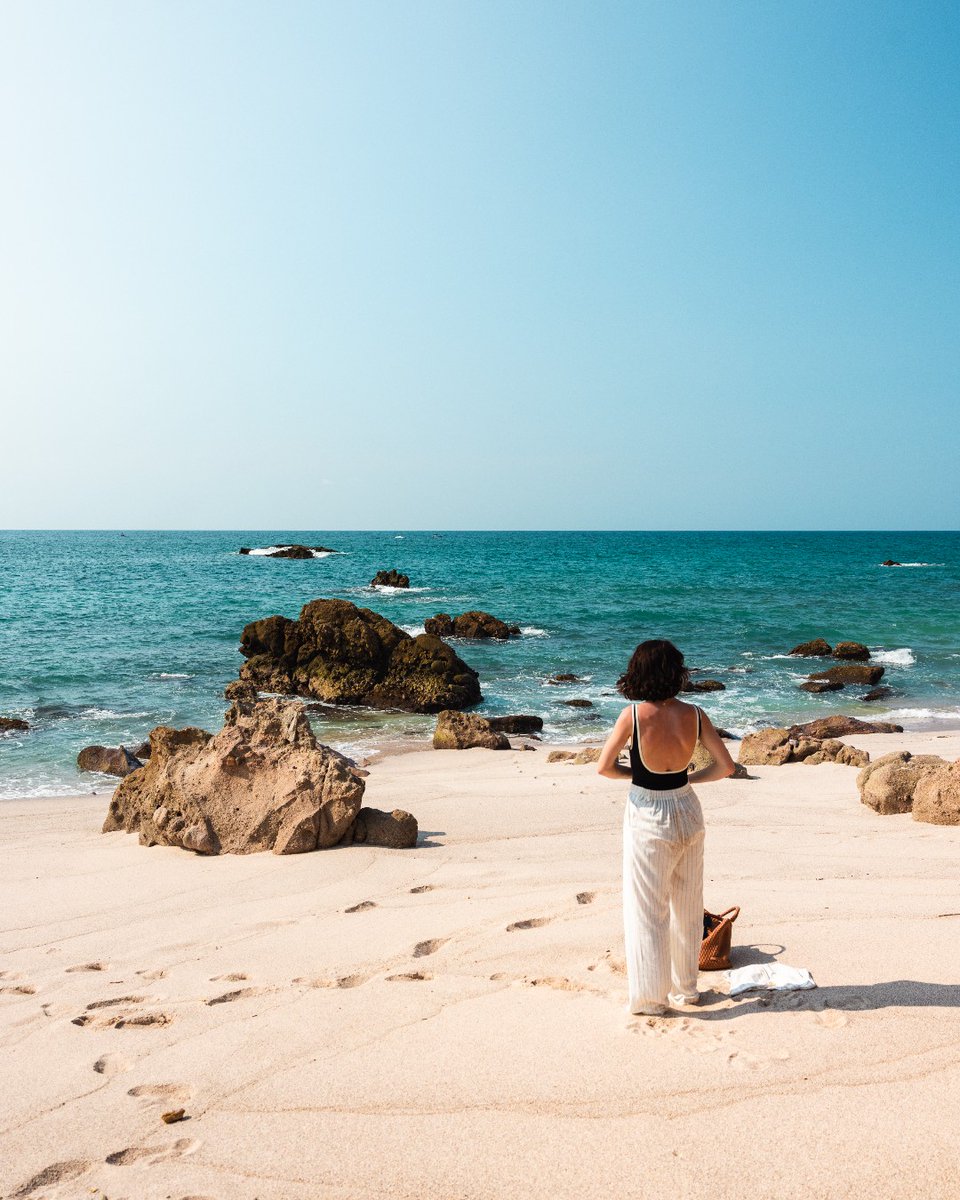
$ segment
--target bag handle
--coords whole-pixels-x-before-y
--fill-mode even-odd
[[[740,906],[734,906],[719,915],[720,921],[729,918],[731,923],[735,921],[739,915],[740,911]]]

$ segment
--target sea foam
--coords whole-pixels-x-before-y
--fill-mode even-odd
[[[916,663],[916,658],[911,648],[906,647],[892,650],[871,649],[870,656],[872,662],[885,665],[900,666],[909,666]]]

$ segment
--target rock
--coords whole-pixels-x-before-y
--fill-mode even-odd
[[[787,732],[791,738],[811,737],[820,739],[841,737],[853,734],[860,734],[902,732],[902,726],[884,722],[865,722],[853,717],[837,715],[817,719],[801,724],[791,726]]]
[[[688,680],[681,690],[684,692],[695,692],[702,693],[726,690],[725,686],[722,682],[711,679],[706,679],[702,680]]]
[[[472,610],[455,617],[445,613],[439,613],[425,621],[424,625],[426,633],[441,637],[456,637],[470,639],[487,639],[506,640],[521,633],[518,625],[511,625],[488,613],[481,610]]]
[[[418,823],[410,813],[395,808],[391,813],[372,808],[362,807],[344,840],[366,845],[400,849],[412,848],[416,845],[418,834]]]
[[[581,709],[592,708],[594,703],[588,699],[582,698],[560,700],[559,703],[569,707]]]
[[[588,747],[577,752],[573,757],[571,761],[571,765],[585,765],[595,763],[600,759],[601,747]]]
[[[865,694],[860,698],[864,702],[872,702],[884,699],[894,694],[894,689],[887,686],[878,686]]]
[[[141,742],[131,749],[130,753],[137,759],[142,761],[150,757],[151,751],[151,746],[149,740]]]
[[[921,778],[931,771],[947,766],[946,761],[936,756],[926,755],[913,756],[906,750],[885,755],[866,766],[858,775],[857,781],[861,802],[883,815],[897,814],[911,811],[914,800],[914,792]]]
[[[80,770],[109,774],[123,778],[142,767],[143,763],[123,746],[112,748],[95,745],[86,747],[79,752],[77,759],[77,765]]]
[[[518,714],[514,715],[488,718],[488,722],[492,730],[512,735],[527,734],[542,731],[544,721],[540,716]]]
[[[831,646],[822,638],[816,638],[811,641],[801,644],[793,648],[788,654],[794,656],[817,657],[829,657],[833,652]]]
[[[7,732],[14,732],[27,731],[30,727],[27,721],[18,718],[0,717],[0,733]]]
[[[902,566],[902,563],[897,561],[888,559],[883,561],[880,565],[886,567],[895,567]]]
[[[699,741],[694,749],[694,753],[688,768],[690,772],[699,771],[714,764],[714,758]],[[750,778],[745,766],[741,762],[736,762],[733,774],[727,778]]]
[[[570,682],[581,682],[580,677],[574,674],[566,673],[561,673],[548,678],[545,683],[552,685],[557,685]]]
[[[257,688],[250,682],[243,679],[238,679],[228,683],[224,689],[224,697],[231,701],[242,699],[245,700],[255,700],[257,696]]]
[[[319,599],[305,605],[297,622],[278,615],[248,624],[242,632],[240,649],[246,660],[239,677],[261,691],[308,696],[335,705],[358,705],[430,713],[472,706],[482,699],[477,675],[445,642],[426,633],[413,637],[377,613],[343,600]]]
[[[475,714],[470,714],[452,710],[439,712],[433,739],[434,748],[440,750],[460,750],[478,747],[496,750],[510,749],[510,743],[505,734],[493,730],[488,720]]]
[[[336,845],[351,827],[360,810],[365,783],[348,759],[317,741],[300,703],[264,698],[258,702],[236,701],[227,712],[224,727],[216,736],[197,728],[177,730],[161,726],[151,732],[152,753],[146,765],[120,782],[112,798],[102,832],[121,830],[139,833],[140,844],[178,846],[203,854],[260,852],[298,853]]]
[[[378,571],[371,581],[371,586],[385,586],[404,589],[409,588],[410,584],[409,577],[399,572],[395,569]]]
[[[915,788],[912,812],[913,819],[923,822],[944,825],[960,825],[960,759],[940,769],[936,769],[924,774]]]
[[[336,551],[323,546],[310,547],[297,544],[280,546],[259,551],[257,556],[273,558],[294,559],[302,560],[311,559],[317,554],[323,554],[336,553]],[[250,548],[244,547],[239,550],[240,555],[249,555],[255,552]]]
[[[840,690],[844,688],[845,684],[835,680],[809,680],[799,685],[800,690],[816,694]]]
[[[744,765],[781,765],[790,761],[792,750],[788,732],[785,728],[768,728],[746,735],[742,740],[737,760]]]
[[[864,661],[870,658],[869,648],[865,644],[849,641],[837,642],[833,650],[833,657],[844,660],[859,661]]]
[[[810,675],[810,680],[827,680],[834,682],[860,684],[876,685],[884,673],[884,666],[857,664],[851,663],[829,668],[823,672],[815,673]]]
[[[861,766],[869,761],[869,756],[864,752],[845,745],[839,741],[808,736],[803,733],[804,726],[796,726],[789,730],[782,728],[767,728],[746,736],[741,744],[739,761],[745,765],[782,765],[789,762],[803,762],[813,766],[823,762],[838,762],[844,765]]]
[[[737,736],[733,733],[722,728],[716,727],[714,728],[720,738],[724,740],[737,740]]]
[[[547,758],[547,763],[552,763],[568,761],[572,761],[575,756],[574,752],[559,750],[549,751]]]

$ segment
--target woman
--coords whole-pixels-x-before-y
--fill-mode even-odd
[[[698,707],[676,699],[689,678],[681,652],[668,640],[649,640],[638,645],[623,676],[618,680],[618,690],[633,703],[622,711],[602,751],[597,770],[605,778],[631,780],[623,823],[623,902],[630,1013],[662,1015],[668,1006],[698,1003],[698,962],[703,920],[703,819],[700,804],[690,784],[726,778],[736,767],[709,718]],[[714,760],[711,765],[688,775],[687,769],[699,739]],[[618,757],[626,742],[630,741],[630,768],[620,765]]]

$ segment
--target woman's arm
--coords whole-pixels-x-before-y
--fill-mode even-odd
[[[735,771],[735,765],[724,743],[706,713],[701,710],[701,720],[700,742],[711,755],[714,761],[711,765],[690,774],[687,780],[692,784],[719,780],[730,776]]]
[[[618,756],[631,737],[632,731],[632,706],[628,706],[621,713],[601,751],[596,770],[601,776],[612,779],[632,778],[630,769],[618,762]]]

